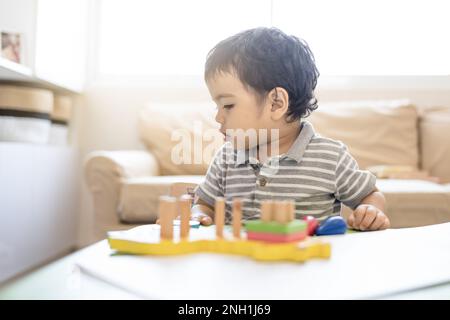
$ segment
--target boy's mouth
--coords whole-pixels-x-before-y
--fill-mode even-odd
[[[223,136],[223,138],[225,141],[229,141],[230,140],[230,136],[225,133],[226,132],[220,131]]]

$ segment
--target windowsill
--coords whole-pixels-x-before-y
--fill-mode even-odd
[[[337,89],[368,90],[380,89],[387,90],[403,90],[408,89],[429,91],[430,90],[450,90],[450,75],[438,76],[419,75],[403,76],[380,76],[326,76],[319,78],[318,85],[318,89],[331,90]]]
[[[25,80],[29,79],[32,75],[32,72],[30,68],[24,65],[13,62],[1,57],[0,58],[0,79],[5,80],[9,80],[9,79],[18,81]]]
[[[48,89],[70,94],[75,93],[82,93],[82,88],[70,87],[50,81],[45,80],[41,77],[36,76],[31,68],[27,66],[10,61],[6,59],[0,57],[0,81],[18,85],[27,85],[33,87]]]
[[[436,76],[419,76],[319,76],[317,89],[322,90],[389,90],[404,90],[441,91],[450,90],[450,75]],[[162,75],[160,76],[125,76],[121,77],[117,76],[105,76],[89,82],[87,87],[107,87],[111,86],[130,87],[144,87],[156,89],[173,89],[207,90],[202,76],[194,75]]]

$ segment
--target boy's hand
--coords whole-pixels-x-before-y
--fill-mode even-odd
[[[205,214],[201,214],[197,213],[191,215],[191,220],[194,221],[199,221],[201,225],[208,226],[212,224],[212,220],[211,217]],[[156,219],[156,224],[160,224],[160,219]],[[180,216],[179,216],[174,220],[180,220]]]
[[[390,227],[390,222],[387,216],[380,210],[373,205],[365,204],[360,204],[355,210],[348,218],[347,221],[348,226],[351,228],[364,231],[368,231],[381,230],[386,229]]]
[[[208,226],[212,224],[213,223],[212,219],[209,215],[201,213],[193,213],[191,216],[191,220],[198,221],[199,221],[201,225]]]

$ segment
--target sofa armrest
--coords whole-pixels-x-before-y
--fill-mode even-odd
[[[120,221],[118,213],[118,206],[122,184],[126,179],[144,176],[154,176],[159,175],[159,166],[154,155],[147,151],[125,151],[122,150],[118,151],[99,151],[91,152],[87,157],[84,164],[84,171],[86,184],[92,195],[94,210],[94,231],[96,238],[104,238],[107,230],[116,226]]]

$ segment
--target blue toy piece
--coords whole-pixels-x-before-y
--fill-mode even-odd
[[[195,221],[191,220],[189,221],[190,227],[191,228],[199,228],[201,224],[199,221]]]
[[[331,216],[323,221],[317,228],[315,234],[319,236],[324,235],[333,235],[342,234],[346,233],[347,227],[347,225],[344,219],[340,216]]]

